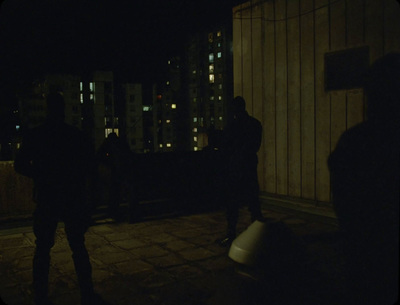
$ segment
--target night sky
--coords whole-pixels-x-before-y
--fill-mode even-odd
[[[79,73],[96,69],[112,70],[137,81],[143,78],[151,78],[158,70],[160,66],[169,56],[177,54],[182,49],[182,43],[190,33],[223,21],[231,22],[232,7],[244,1],[232,0],[204,0],[194,1],[172,0],[36,0],[7,0],[2,2],[0,14],[0,71],[3,84],[31,78],[44,72],[56,72]]]

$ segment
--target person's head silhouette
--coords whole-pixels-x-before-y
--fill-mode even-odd
[[[233,100],[232,105],[233,114],[235,118],[239,117],[245,113],[246,113],[246,104],[244,98],[240,96],[236,96]]]
[[[53,122],[63,122],[65,118],[65,102],[63,96],[59,93],[51,93],[47,96],[46,100],[47,110],[47,119]]]
[[[394,120],[398,120],[400,116],[400,53],[389,53],[376,61],[370,68],[366,76],[364,87],[365,92],[367,96],[367,113],[368,119],[387,120],[393,121]]]

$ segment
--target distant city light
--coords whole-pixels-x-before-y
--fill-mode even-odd
[[[150,106],[143,106],[143,111],[146,112],[150,111]]]
[[[176,109],[177,108],[176,104],[172,104],[171,107],[172,109]]]
[[[172,144],[171,143],[167,143],[166,146],[168,147],[172,147]]]

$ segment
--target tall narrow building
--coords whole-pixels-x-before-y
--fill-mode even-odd
[[[229,113],[229,102],[232,98],[232,41],[231,30],[229,26],[222,26],[214,28],[212,31],[200,33],[192,36],[187,48],[187,66],[188,94],[190,125],[191,136],[190,141],[191,150],[199,150],[207,145],[207,133],[211,130],[222,130],[226,125]]]

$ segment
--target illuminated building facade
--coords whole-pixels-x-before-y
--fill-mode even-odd
[[[228,115],[228,103],[232,98],[232,44],[231,31],[229,27],[219,27],[211,31],[194,35],[188,45],[187,52],[187,70],[190,129],[191,133],[190,140],[190,144],[191,150],[199,150],[207,145],[207,131],[211,129],[221,130],[226,126]]]

